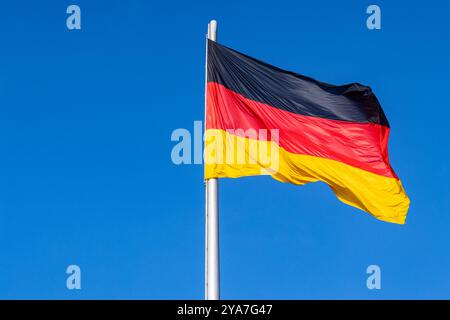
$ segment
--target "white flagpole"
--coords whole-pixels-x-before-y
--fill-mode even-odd
[[[220,300],[219,256],[219,232],[218,209],[218,178],[212,178],[205,181],[206,187],[205,241],[205,300]],[[208,31],[207,38],[213,41],[216,41],[217,22],[213,19],[208,25]],[[208,53],[206,50],[206,68],[205,91],[205,127],[206,125],[206,89],[207,81]]]

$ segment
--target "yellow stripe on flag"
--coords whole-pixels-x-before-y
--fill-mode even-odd
[[[403,224],[405,221],[410,202],[400,181],[396,179],[375,174],[334,160],[306,155],[290,153],[273,142],[246,138],[232,134],[223,130],[215,129],[207,129],[205,136],[205,179],[226,177],[233,178],[266,174],[270,174],[274,179],[284,182],[288,182],[300,185],[310,182],[323,181],[331,187],[336,195],[342,202],[360,209],[369,213],[378,219],[389,222]]]

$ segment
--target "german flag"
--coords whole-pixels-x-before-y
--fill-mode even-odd
[[[369,213],[380,220],[401,224],[405,221],[410,202],[398,177],[390,166],[388,152],[389,123],[376,97],[370,87],[357,83],[338,86],[325,83],[291,72],[283,70],[208,40],[205,152],[205,179],[227,177],[237,177],[267,174],[280,181],[301,185],[310,182],[322,181],[328,184],[341,201]]]

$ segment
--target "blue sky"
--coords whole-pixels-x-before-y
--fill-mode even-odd
[[[358,82],[370,85],[377,95],[391,124],[390,159],[412,201],[406,226],[381,222],[362,212],[338,201],[328,187],[320,182],[301,187],[277,182],[268,176],[220,180],[221,293],[224,299],[383,298],[450,298],[450,155],[448,139],[450,50],[449,4],[442,1],[375,1],[217,1],[47,1],[2,2],[0,13],[0,298],[123,299],[202,299],[204,295],[204,201],[202,165],[175,166],[171,161],[171,132],[177,128],[193,129],[193,121],[203,119],[204,100],[204,38],[208,21],[214,17],[219,23],[219,42],[272,64],[334,84]],[[382,9],[382,30],[373,32],[366,28],[366,7],[377,3]],[[70,31],[66,28],[66,7],[72,3],[81,6],[82,30]],[[382,290],[366,289],[366,267],[374,263],[382,267]],[[82,290],[67,290],[65,269],[71,264],[80,265]]]

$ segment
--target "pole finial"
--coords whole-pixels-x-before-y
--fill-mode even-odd
[[[217,21],[212,19],[208,25],[208,38],[213,41],[216,41],[217,23]]]

